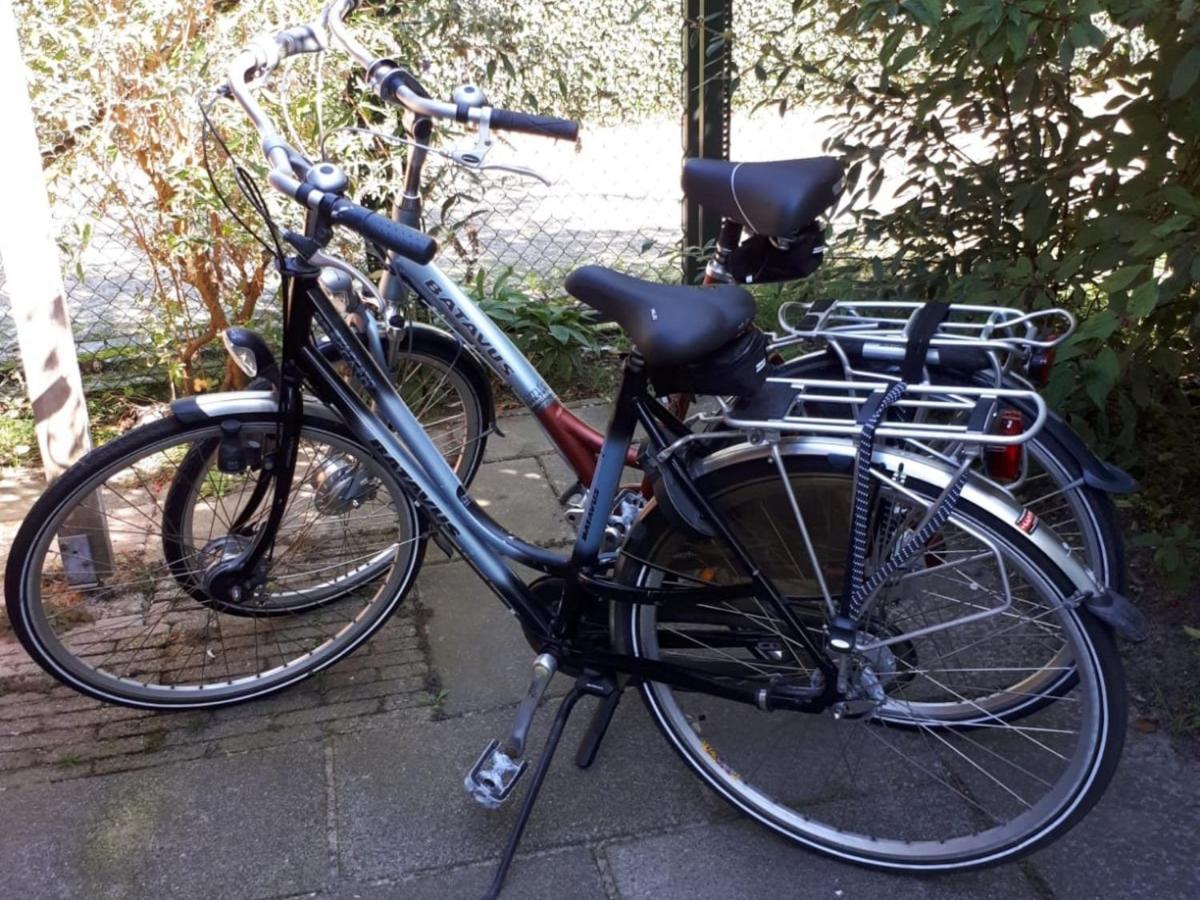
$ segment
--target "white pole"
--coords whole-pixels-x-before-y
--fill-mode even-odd
[[[69,316],[35,128],[11,0],[0,0],[0,120],[6,133],[0,143],[0,172],[4,173],[5,208],[0,214],[0,249],[13,316],[45,474],[51,481],[91,448],[87,412]],[[89,562],[99,572],[111,553],[98,496],[88,522],[75,517],[72,530],[86,534],[91,549]],[[63,552],[73,555],[65,535]]]

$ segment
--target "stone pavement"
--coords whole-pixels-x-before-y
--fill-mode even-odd
[[[102,706],[50,681],[0,629],[0,879],[4,896],[27,898],[451,898],[479,896],[504,843],[515,807],[489,813],[471,802],[461,788],[462,777],[489,738],[504,734],[525,684],[531,655],[512,619],[461,562],[446,562],[432,546],[417,590],[370,644],[319,677],[268,700],[216,712],[163,715]],[[1200,765],[1181,757],[1162,736],[1130,732],[1123,762],[1105,799],[1075,831],[1023,863],[966,875],[913,880],[852,868],[793,847],[740,818],[699,784],[661,739],[638,701],[622,705],[594,767],[582,773],[570,761],[589,710],[574,716],[510,877],[506,896],[516,898],[1020,898],[1058,900],[1110,897],[1198,898],[1200,890]],[[497,517],[538,542],[565,545],[571,537],[554,501],[568,477],[530,419],[508,416],[500,421],[507,437],[494,437],[475,488]],[[0,554],[34,491],[26,481],[0,478]],[[543,711],[529,746],[539,747],[550,717]],[[606,410],[591,405],[583,415],[602,424]]]

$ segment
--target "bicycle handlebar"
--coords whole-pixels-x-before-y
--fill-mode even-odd
[[[328,204],[329,216],[334,223],[348,228],[398,254],[422,264],[428,263],[437,251],[436,241],[424,233],[395,222],[343,197],[322,191],[309,183],[295,178],[301,156],[283,141],[271,119],[251,93],[247,78],[267,74],[287,57],[303,53],[324,51],[326,45],[318,24],[293,27],[257,41],[235,58],[226,75],[229,91],[242,106],[261,136],[263,151],[271,165],[267,180],[275,189],[310,208]]]
[[[356,0],[331,0],[323,12],[322,19],[332,36],[353,59],[363,66],[375,91],[384,101],[400,105],[418,115],[478,125],[486,123],[492,128],[574,141],[577,137],[579,126],[575,121],[556,117],[535,115],[484,106],[469,107],[418,95],[399,75],[402,70],[393,60],[373,56],[346,28],[345,16],[357,5]]]
[[[431,261],[437,250],[437,242],[429,235],[401,224],[346,199],[342,198],[334,202],[330,211],[333,223],[347,227],[364,237],[381,245],[389,250],[423,265]]]
[[[272,36],[260,37],[233,60],[227,72],[227,89],[242,106],[262,139],[262,149],[270,165],[268,180],[273,188],[314,210],[327,203],[332,222],[348,228],[394,252],[425,265],[436,254],[437,243],[427,235],[375,213],[339,195],[327,193],[297,177],[299,154],[284,141],[271,118],[253,96],[248,83],[251,78],[265,76],[290,56],[327,50],[326,29],[350,55],[366,68],[369,81],[382,99],[402,105],[416,114],[558,139],[575,140],[579,125],[571,120],[483,106],[471,106],[441,101],[419,95],[404,76],[402,69],[389,59],[372,57],[345,27],[344,17],[356,4],[355,0],[331,0],[315,22],[285,29]]]

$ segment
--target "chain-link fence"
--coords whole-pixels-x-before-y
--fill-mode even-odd
[[[451,162],[433,160],[428,173],[438,181],[437,193],[426,202],[426,224],[444,235],[438,263],[457,278],[474,280],[482,271],[485,282],[507,271],[545,296],[561,295],[562,277],[578,264],[602,263],[650,278],[678,279],[680,243],[679,169],[680,151],[678,122],[666,118],[588,130],[579,145],[522,137],[497,144],[486,161],[491,165],[529,167],[550,183],[497,167],[480,172],[436,172]],[[52,175],[49,186],[63,253],[65,286],[86,389],[131,388],[165,384],[173,335],[203,331],[208,317],[193,290],[182,292],[191,302],[175,305],[176,286],[159,283],[163,276],[139,248],[141,222],[152,213],[153,195],[133,176],[115,176],[76,170]],[[6,371],[6,393],[19,391],[17,350],[11,312],[0,272],[0,364]],[[274,294],[269,283],[258,309],[258,319],[277,313]]]

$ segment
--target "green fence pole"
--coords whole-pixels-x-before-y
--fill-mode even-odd
[[[682,127],[683,158],[729,158],[732,64],[728,35],[732,26],[732,0],[682,0],[683,28],[683,71],[682,88],[684,112]],[[703,248],[715,242],[720,224],[719,217],[706,213],[693,201],[685,197],[682,204],[683,244],[683,283],[696,283],[704,272]]]

